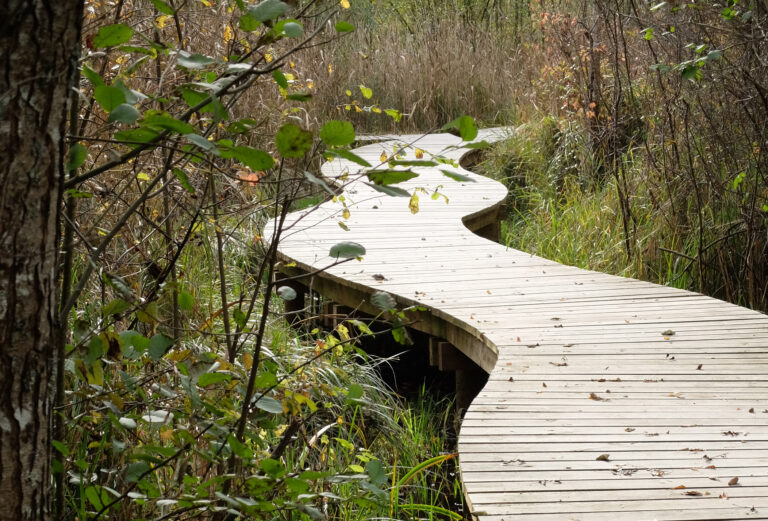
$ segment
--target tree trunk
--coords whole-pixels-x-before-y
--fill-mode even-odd
[[[56,274],[58,222],[66,147],[64,142],[66,115],[78,55],[82,12],[82,0],[2,0],[0,6],[0,177],[0,358],[0,520],[42,520],[50,518],[52,389],[54,378],[54,333],[56,309]]]

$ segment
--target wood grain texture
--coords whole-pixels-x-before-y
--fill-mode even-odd
[[[323,175],[343,185],[344,203],[331,201],[290,216],[279,247],[280,257],[296,266],[285,270],[297,276],[331,265],[330,246],[346,240],[365,245],[366,255],[305,279],[305,283],[343,305],[371,311],[369,296],[376,291],[388,291],[401,306],[420,304],[428,310],[414,316],[414,328],[447,340],[490,373],[489,381],[466,412],[459,439],[460,468],[468,504],[481,521],[544,520],[709,520],[768,519],[768,318],[763,314],[690,292],[566,266],[491,242],[472,233],[496,220],[507,194],[502,184],[453,167],[472,181],[455,182],[433,167],[414,168],[420,176],[398,186],[419,195],[419,213],[411,214],[406,197],[386,197],[365,184],[356,164],[335,160],[322,166]],[[374,164],[397,148],[412,160],[416,148],[458,160],[466,151],[458,138],[444,133],[424,136],[386,136],[387,141],[368,144],[354,151]],[[487,130],[477,138],[491,141],[503,138],[505,131]],[[350,217],[342,216],[345,203]]]

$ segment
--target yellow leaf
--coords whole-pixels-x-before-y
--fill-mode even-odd
[[[424,155],[424,151],[418,148],[416,148],[415,151],[415,157],[418,159],[422,159]]]
[[[414,193],[410,199],[409,204],[409,208],[412,214],[414,214],[418,213],[419,209],[419,200],[418,195]]]
[[[387,162],[388,158],[386,152],[382,152],[381,157],[380,155],[380,160],[382,163]]]
[[[357,105],[355,105],[355,111],[359,113],[364,111]]]
[[[383,113],[382,112],[382,110],[378,107],[375,106],[371,107],[372,112],[379,114]]]
[[[155,20],[155,25],[160,29],[164,28],[169,18],[172,18],[168,15],[160,15],[162,16],[158,16]]]
[[[340,4],[344,9],[348,9],[350,8],[350,4],[349,0],[340,0]]]
[[[337,330],[341,338],[346,341],[350,339],[349,332],[348,328],[342,324],[337,325]]]
[[[137,179],[145,181],[149,181],[150,180],[150,176],[147,173],[143,172],[139,172],[137,175]]]
[[[345,220],[349,219],[350,215],[351,215],[349,209],[347,208],[345,208],[342,213],[342,215]]]
[[[171,428],[167,428],[169,429],[162,430],[160,433],[161,438],[163,442],[167,442],[168,441],[172,438],[173,434],[173,429]]]
[[[332,64],[329,63],[328,66],[328,71],[329,75],[333,73],[333,68]]]
[[[225,29],[223,34],[223,38],[226,42],[230,42],[233,38],[233,33],[231,28],[228,24]]]
[[[273,56],[269,53],[268,52],[264,54],[264,57],[267,63],[269,63],[273,61]]]
[[[289,67],[291,68],[295,68],[295,63],[292,61],[289,62]]]
[[[352,94],[351,90],[347,89],[345,92],[345,93],[347,96],[351,96]]]

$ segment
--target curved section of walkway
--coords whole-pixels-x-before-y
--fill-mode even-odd
[[[389,291],[401,305],[421,304],[427,308],[415,327],[451,342],[491,374],[488,383],[466,412],[459,439],[460,468],[466,495],[475,516],[483,521],[548,520],[715,520],[768,519],[768,318],[763,314],[694,293],[566,266],[488,241],[471,232],[491,223],[507,194],[502,184],[458,169],[474,182],[454,182],[435,168],[415,168],[421,176],[398,186],[411,191],[420,188],[418,214],[410,214],[407,198],[385,196],[358,180],[346,186],[343,202],[328,202],[314,209],[290,215],[279,249],[282,258],[296,263],[295,272],[312,272],[330,265],[329,248],[342,240],[362,243],[367,251],[362,261],[346,262],[312,278],[313,288],[342,304],[372,310],[367,298],[375,291]],[[415,148],[459,159],[466,151],[455,136],[443,135],[401,136],[395,140],[363,146],[354,152],[374,164],[404,143],[408,159],[415,159]],[[337,160],[323,166],[324,175],[334,178],[358,171],[357,164]],[[496,140],[503,134],[485,130],[477,139]]]

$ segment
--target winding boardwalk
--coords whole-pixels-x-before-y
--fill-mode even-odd
[[[297,263],[290,273],[305,273],[329,265],[329,247],[341,241],[358,241],[368,250],[363,260],[347,262],[312,278],[312,288],[344,305],[372,310],[367,298],[375,291],[389,291],[401,305],[426,305],[415,327],[450,342],[490,374],[489,381],[466,412],[459,438],[460,471],[473,514],[481,521],[723,520],[768,519],[768,316],[694,293],[570,267],[493,243],[469,231],[492,227],[507,191],[500,183],[466,172],[475,182],[453,182],[434,168],[415,168],[420,176],[398,187],[439,189],[450,201],[421,194],[419,213],[411,215],[407,198],[384,196],[359,181],[349,185],[344,193],[351,215],[344,220],[341,203],[328,202],[309,212],[291,214],[278,251],[283,259]],[[449,134],[423,136],[400,136],[396,140],[436,154],[461,142]],[[354,151],[374,164],[393,151],[393,141],[366,145]],[[337,159],[323,166],[324,175],[332,178],[360,167]],[[453,148],[443,153],[457,159],[467,150]],[[489,130],[478,137],[493,141],[500,135]],[[407,148],[408,159],[414,159],[414,148]]]

